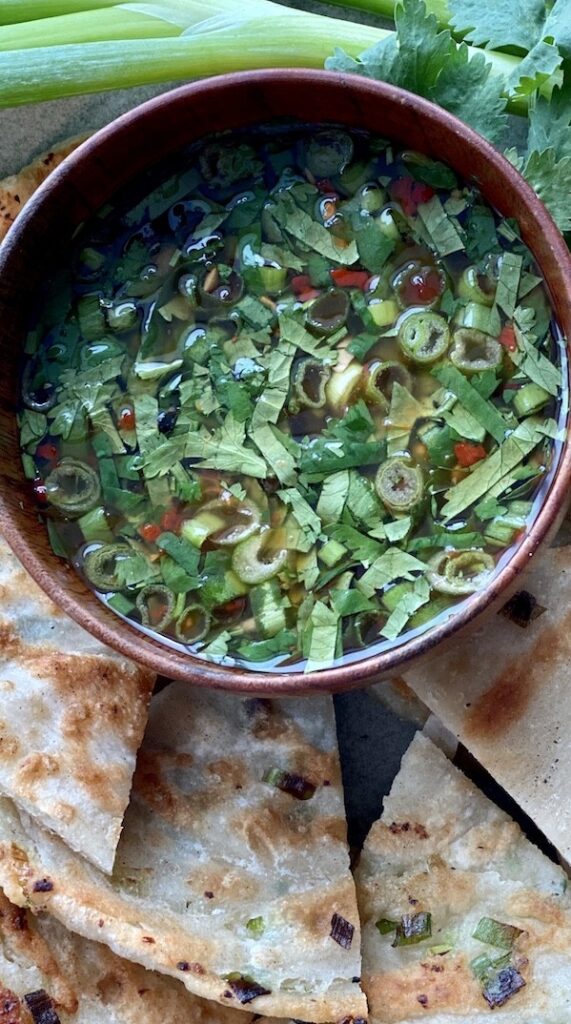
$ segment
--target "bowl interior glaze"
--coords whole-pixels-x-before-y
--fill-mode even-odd
[[[65,256],[66,247],[77,226],[112,198],[113,194],[141,172],[203,136],[216,131],[256,125],[280,116],[312,123],[333,122],[370,131],[450,164],[462,177],[474,183],[503,216],[516,218],[547,284],[556,314],[565,336],[571,337],[571,258],[563,240],[541,202],[516,171],[495,149],[447,112],[405,91],[356,77],[305,70],[251,72],[224,76],[176,89],[126,114],[86,142],[49,178],[23,212],[0,249],[0,356],[3,368],[0,383],[0,530],[30,573],[59,606],[106,644],[170,677],[249,694],[294,694],[352,689],[394,675],[472,625],[477,617],[497,609],[516,588],[519,576],[540,544],[552,537],[564,514],[571,477],[571,446],[566,439],[555,478],[539,514],[522,543],[485,591],[475,594],[451,618],[402,645],[362,661],[316,673],[272,674],[214,665],[165,646],[136,630],[103,606],[68,566],[54,555],[21,466],[16,416],[23,343],[28,325],[30,301],[49,268]]]

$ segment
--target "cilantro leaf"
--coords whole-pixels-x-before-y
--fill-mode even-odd
[[[484,54],[478,53],[471,55],[465,43],[458,45],[451,40],[449,53],[436,84],[427,97],[448,110],[495,144],[502,141],[507,124],[506,108],[507,101],[504,95],[505,81],[502,75],[496,73],[492,74],[492,68]]]
[[[326,524],[336,522],[340,519],[349,493],[350,483],[350,473],[346,470],[342,470],[327,477],[323,482],[316,510],[322,522]]]
[[[165,552],[191,577],[196,577],[198,570],[200,555],[199,550],[193,546],[190,542],[178,537],[174,533],[166,532],[160,535],[156,542],[158,547]]]
[[[491,64],[484,54],[477,53],[471,56],[467,46],[454,40],[449,30],[439,30],[436,16],[427,13],[424,0],[405,0],[404,4],[397,6],[395,14],[396,35],[375,45],[363,53],[355,60],[339,50],[325,62],[327,69],[355,73],[394,84],[436,102],[469,123],[493,142],[500,141],[507,122],[505,112],[506,100],[502,93],[506,82],[500,73],[491,75]]]
[[[284,629],[270,639],[242,643],[237,649],[237,653],[242,657],[252,662],[261,662],[268,661],[272,658],[278,655],[282,655],[296,648],[296,634],[294,630]]]
[[[447,521],[458,515],[494,489],[535,448],[541,439],[541,435],[536,428],[536,421],[529,419],[520,424],[494,453],[478,463],[470,475],[448,490],[445,495],[447,501],[442,510],[442,518]]]
[[[480,0],[449,0],[448,6],[451,14],[451,24],[454,30],[463,34],[468,41],[477,45],[487,45],[491,50],[508,46],[517,46],[529,51],[543,36],[546,20],[546,6],[544,0],[519,0],[515,10],[513,0],[494,0],[493,4],[484,3]]]
[[[527,143],[527,156],[534,152],[543,153],[551,149],[555,151],[556,160],[571,156],[571,76],[566,76],[564,83],[560,88],[554,89],[550,99],[540,95],[535,95],[530,98],[529,111],[529,131]]]
[[[568,0],[555,0],[550,12],[545,26],[544,37],[552,39],[564,56],[567,58],[571,55],[571,10],[569,6]]]
[[[260,451],[278,479],[282,483],[291,484],[295,483],[295,459],[276,436],[271,425],[267,424],[253,430],[250,435],[252,441]]]
[[[416,580],[411,591],[403,595],[390,615],[379,634],[388,640],[395,640],[404,629],[412,615],[421,607],[428,603],[430,599],[430,587],[425,577]]]
[[[355,355],[358,361],[363,362],[367,354],[372,347],[378,343],[379,339],[378,334],[367,333],[363,333],[352,338],[348,346],[348,351]]]
[[[494,216],[490,208],[476,203],[470,207],[466,223],[466,252],[468,257],[472,262],[477,263],[489,253],[496,251],[499,247]]]
[[[371,566],[367,571],[357,582],[358,588],[367,596],[372,596],[375,590],[381,590],[389,584],[398,579],[411,580],[415,578],[411,573],[423,572],[427,569],[425,563],[397,548],[388,548]]]
[[[568,198],[571,193],[571,156],[566,156],[558,159],[556,150],[552,148],[540,153],[534,152],[529,156],[522,172],[550,211],[559,228],[563,232],[571,230],[571,205]]]
[[[365,268],[374,274],[381,272],[394,249],[395,245],[394,241],[383,235],[375,222],[371,221],[359,230],[356,235],[356,242],[360,261]]]
[[[201,649],[201,655],[218,663],[223,663],[228,655],[228,647],[233,635],[228,631],[222,631],[207,645]]]
[[[529,379],[553,396],[558,396],[561,385],[561,371],[534,345],[530,335],[521,328],[516,319],[515,324],[515,334],[518,347],[517,351],[511,353],[512,360]]]
[[[279,316],[280,333],[282,341],[286,342],[308,354],[323,357],[328,355],[332,346],[332,341],[338,340],[334,334],[328,339],[316,338],[290,313],[283,312]]]
[[[317,601],[313,607],[307,623],[309,638],[308,660],[304,669],[306,673],[329,667],[334,661],[336,654],[340,617],[338,613],[320,601]]]
[[[300,527],[306,534],[313,545],[321,533],[321,521],[319,517],[309,504],[303,497],[296,488],[289,488],[287,489],[278,491],[278,495],[284,503],[290,507],[293,515]]]
[[[305,474],[310,482],[320,480],[332,473],[344,469],[376,464],[383,460],[385,447],[383,443],[378,441],[364,443],[358,442],[352,442],[346,446],[339,440],[318,437],[314,441],[302,442],[299,463],[300,472]]]
[[[540,86],[546,80],[558,70],[562,62],[562,55],[556,46],[542,40],[536,44],[524,58],[514,66],[513,70],[507,80],[507,90],[510,95],[529,95],[534,93]]]
[[[374,489],[372,481],[365,477],[356,470],[352,470],[349,475],[349,488],[347,498],[346,507],[355,521],[364,527],[370,532],[371,527],[382,519],[385,514],[380,501]]]
[[[417,180],[430,186],[435,189],[443,189],[450,190],[458,188],[458,180],[454,171],[447,165],[435,160],[431,160],[424,163],[411,163],[408,167],[410,174]]]
[[[506,513],[508,507],[499,503],[495,497],[487,496],[474,507],[474,512],[478,519],[484,522]]]
[[[344,589],[333,589],[330,593],[330,598],[331,604],[337,613],[342,617],[375,610],[376,604],[359,591],[355,589],[348,590]]]
[[[221,427],[209,434],[205,432],[190,435],[186,441],[185,457],[200,460],[199,464],[201,468],[212,468],[232,472],[237,472],[265,479],[268,475],[268,470],[264,459],[245,445],[246,434],[244,424],[237,423],[232,413],[229,413]]]
[[[440,256],[446,256],[458,251],[464,251],[464,241],[460,234],[455,220],[447,215],[439,198],[435,195],[428,202],[419,204],[418,213],[431,242]]]
[[[434,377],[445,387],[454,393],[460,401],[465,410],[473,416],[496,441],[502,442],[509,427],[508,423],[493,404],[482,397],[462,373],[453,366],[444,364],[440,367],[436,367],[432,372]]]
[[[352,559],[366,566],[370,565],[383,551],[383,544],[374,538],[368,537],[351,526],[343,523],[338,523],[327,527],[325,531],[328,536],[348,548]]]
[[[272,209],[273,216],[280,226],[291,236],[310,248],[334,262],[345,265],[351,265],[357,261],[358,255],[356,244],[352,242],[345,247],[336,245],[334,236],[322,225],[315,220],[297,205],[291,195],[282,193],[278,198],[276,204]]]
[[[512,318],[517,302],[517,298],[522,267],[522,257],[512,252],[506,252],[502,257],[496,295],[496,305],[501,308],[508,318]]]

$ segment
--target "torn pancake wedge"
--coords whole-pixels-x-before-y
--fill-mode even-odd
[[[414,692],[467,748],[545,834],[567,862],[571,862],[571,800],[567,797],[571,778],[571,750],[566,722],[571,710],[571,677],[570,546],[562,546],[539,553],[527,572],[521,588],[504,612],[487,619],[473,636],[459,638],[434,657],[406,671],[405,679]]]
[[[148,730],[140,757],[112,878],[105,877],[5,801],[0,805],[0,883],[13,903],[46,909],[70,929],[108,944],[118,955],[180,979],[191,992],[225,1005],[268,1015],[320,1022],[366,1017],[366,1002],[360,988],[360,933],[354,885],[349,868],[342,789],[332,699],[247,701],[225,694],[198,691],[175,682],[153,698]]]
[[[88,137],[87,133],[58,143],[49,150],[42,153],[17,173],[0,180],[0,241],[4,238],[15,219],[36,190],[55,168]]]
[[[518,825],[488,800],[424,735],[418,733],[405,756],[381,816],[367,838],[356,876],[363,932],[363,983],[369,1002],[371,1024],[411,1024],[420,1020],[428,1024],[478,1024],[495,1020],[510,1024],[561,1024],[571,1016],[571,905],[565,873],[525,838]]]
[[[110,873],[128,801],[137,754],[143,736],[154,675],[108,649],[73,622],[52,603],[21,566],[4,541],[0,537],[0,792],[13,798],[18,805],[103,870]]]
[[[87,940],[67,931],[60,923],[46,915],[38,918],[10,903],[0,891],[0,1021],[4,1024],[137,1024],[235,1024],[248,1023],[252,1019],[229,1008],[225,1009],[188,993],[180,983],[117,957],[104,945]]]

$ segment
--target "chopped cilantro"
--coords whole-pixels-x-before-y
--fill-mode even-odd
[[[395,242],[383,235],[375,221],[370,221],[356,233],[356,241],[360,261],[364,267],[372,273],[380,273],[394,250]]]

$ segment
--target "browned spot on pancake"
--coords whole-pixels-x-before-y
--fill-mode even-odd
[[[182,791],[172,780],[170,773],[186,769],[193,763],[190,755],[164,754],[160,752],[140,751],[137,769],[134,780],[134,792],[156,813],[176,827],[183,828],[195,825],[197,818],[217,806],[225,803],[235,791],[233,778],[221,781],[220,775],[206,778],[202,785],[187,793]],[[247,767],[237,759],[234,766],[235,772],[243,777],[247,777]]]
[[[307,835],[297,827],[295,820],[289,815],[284,813],[276,806],[267,805],[251,810],[247,816],[238,816],[235,820],[230,822],[230,827],[242,832],[245,841],[252,851],[258,856],[263,857],[267,856],[278,857],[285,846],[304,847],[307,842]]]
[[[525,714],[534,692],[534,678],[530,670],[533,653],[526,661],[525,665],[515,662],[508,666],[490,689],[474,702],[465,715],[464,725],[466,736],[473,739],[480,737],[488,738],[497,738],[502,736]]]
[[[219,778],[222,783],[231,784],[233,787],[244,782],[244,766],[238,762],[233,762],[222,759],[210,762],[207,767],[208,773]]]
[[[372,1019],[379,1018],[388,1024],[406,1020],[425,1017],[424,999],[433,1014],[449,1013],[467,1016],[484,1008],[480,985],[474,977],[464,955],[447,954],[441,965],[444,969],[438,973],[426,970],[426,964],[417,963],[388,972],[363,978],[363,986],[367,994]],[[419,1003],[419,995],[425,998]]]
[[[9,989],[2,987],[0,990],[0,1024],[21,1024],[22,1020],[22,1005],[18,996]],[[29,1019],[27,1012],[25,1016]]]
[[[10,760],[15,759],[20,748],[20,743],[10,732],[7,727],[5,722],[0,721],[0,760],[5,758]]]
[[[354,930],[349,935],[350,929],[345,933],[349,943],[342,948],[349,948],[352,942],[357,943],[358,939],[359,920],[354,902],[354,889],[352,879],[345,878],[332,883],[316,884],[312,890],[301,893],[296,896],[292,895],[287,905],[280,909],[285,921],[293,923],[300,934],[314,936],[315,938],[330,939],[335,943],[338,939],[333,939],[334,922],[340,918],[344,932],[347,924]]]
[[[65,802],[59,801],[53,808],[53,817],[58,820],[67,823],[71,822],[76,816],[76,811],[73,806]]]
[[[211,864],[198,868],[186,879],[189,893],[194,899],[188,902],[196,901],[209,903],[213,900],[217,900],[219,906],[226,898],[232,899],[238,891],[242,900],[254,900],[258,898],[260,893],[260,880],[243,868],[224,865]]]
[[[119,1000],[122,989],[122,983],[120,978],[114,972],[109,972],[98,981],[96,988],[103,1005],[107,1005],[115,1003]]]
[[[244,840],[256,855],[265,858],[278,859],[290,850],[299,850],[323,843],[325,838],[331,838],[337,842],[346,843],[346,827],[344,819],[336,816],[313,816],[304,808],[300,811],[298,806],[287,807],[282,801],[276,802],[270,800],[267,804],[253,808],[246,816],[241,811],[229,819],[228,827],[243,835]],[[287,798],[294,805],[293,798]]]
[[[14,906],[0,889],[0,932],[5,953],[11,959],[23,959],[37,966],[45,980],[49,981],[48,989],[55,1002],[69,1013],[74,1014],[78,1007],[77,995],[62,972],[47,943],[36,930],[26,912]],[[0,1024],[5,1024],[4,1019],[0,1012]],[[28,1021],[29,1017],[25,1016],[23,1020]],[[0,997],[0,1009],[2,1005]]]
[[[389,830],[392,834],[399,835],[403,833],[412,833],[422,839],[428,839],[429,835],[426,829],[422,824],[405,821],[400,823],[392,821],[388,826]]]
[[[82,785],[96,805],[104,808],[106,812],[115,815],[123,814],[124,804],[121,782],[126,782],[129,774],[127,769],[119,766],[110,766],[106,768],[100,768],[86,758],[74,771],[74,778]]]
[[[19,784],[24,789],[34,786],[42,782],[46,777],[56,775],[59,770],[59,762],[57,758],[51,755],[40,753],[34,753],[27,756],[19,765],[17,775]]]
[[[18,649],[20,645],[20,641],[17,633],[14,629],[11,623],[4,621],[0,621],[0,653],[7,655],[13,655]]]
[[[51,652],[40,656],[27,648],[25,661],[26,666],[32,675],[45,681],[67,707],[62,719],[62,731],[67,738],[84,741],[92,732],[96,734],[110,730],[118,732],[127,739],[138,738],[142,727],[153,678],[151,674],[141,669],[130,669],[123,663],[88,655],[81,656]]]

